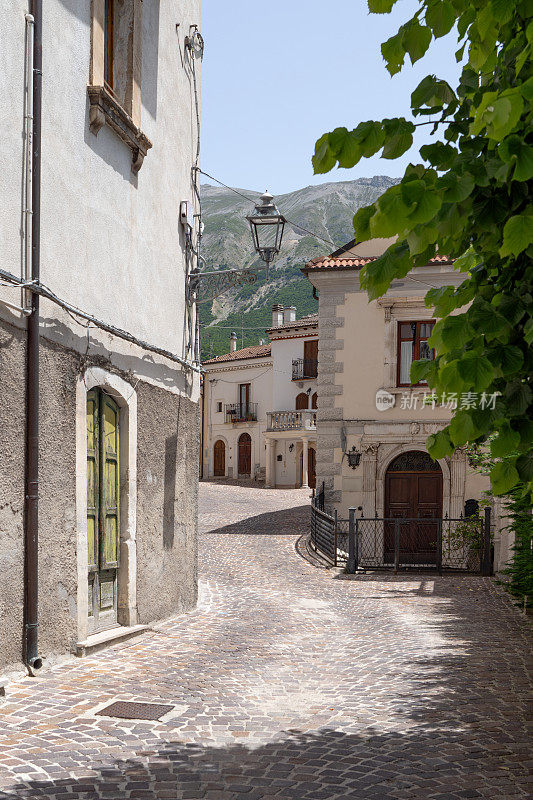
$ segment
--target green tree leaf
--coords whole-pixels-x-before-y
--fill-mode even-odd
[[[467,442],[476,439],[479,434],[471,414],[465,410],[457,410],[449,425],[450,438],[455,447],[462,446]]]
[[[498,252],[502,257],[510,255],[517,256],[533,243],[533,210],[528,211],[518,215],[512,216],[506,223],[503,230],[503,243]]]
[[[458,368],[459,374],[466,386],[480,392],[490,386],[494,376],[494,369],[491,363],[487,358],[474,354],[466,353],[459,363]]]
[[[529,482],[533,481],[533,453],[530,452],[526,454],[519,456],[516,462],[516,467],[519,474],[520,480],[525,482]]]
[[[366,266],[364,284],[363,288],[368,292],[370,299],[375,299],[385,293],[393,279],[404,277],[408,273],[412,266],[407,245],[404,241],[400,243],[393,245],[380,257]]]
[[[375,212],[375,206],[364,206],[358,210],[353,219],[353,225],[357,241],[366,241],[372,238],[372,234],[370,228],[370,221]]]
[[[451,29],[455,23],[456,13],[451,3],[447,0],[442,1],[428,7],[426,12],[425,19],[426,23],[433,31],[435,38],[445,36]]]
[[[514,454],[518,447],[520,442],[520,434],[512,430],[507,422],[500,430],[497,436],[491,441],[490,446],[491,454],[497,458],[502,458]]]
[[[429,436],[426,441],[426,447],[432,459],[436,460],[444,458],[449,455],[450,455],[454,448],[450,438],[449,431],[445,429]]]
[[[502,495],[507,493],[519,482],[519,475],[513,461],[506,460],[496,463],[490,471],[490,478],[493,492],[497,495]]]
[[[526,181],[533,177],[533,148],[526,144],[520,136],[513,134],[505,139],[499,146],[498,151],[502,160],[509,164],[514,165],[513,180]]]
[[[369,12],[378,14],[385,13],[390,13],[393,7],[397,0],[368,0],[368,4]]]
[[[421,25],[416,18],[412,18],[404,27],[402,43],[404,48],[409,54],[412,65],[424,56],[431,42],[432,36],[432,32],[430,28]]]
[[[414,361],[411,366],[410,373],[410,379],[412,384],[416,384],[422,381],[426,381],[429,383],[431,378],[434,376],[438,366],[437,362],[433,360],[421,360],[419,361]]]
[[[402,155],[412,146],[415,127],[413,123],[403,118],[384,119],[383,125],[385,136],[385,141],[382,153],[382,158],[395,159]]]
[[[336,158],[329,146],[329,134],[325,133],[316,143],[314,156],[313,154],[312,162],[314,170],[314,174],[322,174],[331,170],[336,165]]]
[[[400,71],[404,63],[406,50],[403,45],[403,30],[400,30],[398,33],[391,37],[381,45],[381,50],[383,58],[386,64],[387,69],[392,77],[393,76]]]
[[[523,365],[524,361],[524,357],[522,352],[518,347],[511,345],[499,345],[488,350],[488,356],[493,364],[496,364],[501,370],[503,376],[508,376],[519,371]]]
[[[434,339],[435,332],[440,333],[440,346],[439,353],[446,352],[457,349],[463,349],[471,334],[472,330],[467,317],[465,314],[450,316],[439,322],[435,327],[434,331],[429,343],[439,348],[439,344]]]

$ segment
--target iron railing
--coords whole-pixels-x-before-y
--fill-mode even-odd
[[[347,572],[352,573],[360,569],[387,569],[397,571],[404,568],[417,569],[432,569],[439,572],[448,571],[470,572],[490,575],[492,570],[490,509],[486,509],[485,518],[475,517],[454,519],[440,518],[355,518],[355,509],[350,509],[350,519],[341,519],[325,512],[318,495],[312,501],[311,541],[315,549],[323,554],[335,565],[346,564]]]
[[[316,378],[318,370],[318,363],[317,359],[304,359],[300,358],[292,360],[292,380],[300,380],[310,378]]]
[[[225,409],[225,417],[226,421],[231,423],[251,421],[257,421],[257,403],[235,403],[233,404],[226,404]]]

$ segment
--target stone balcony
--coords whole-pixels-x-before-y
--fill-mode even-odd
[[[307,430],[312,431],[316,431],[316,418],[317,412],[314,408],[313,410],[301,410],[279,411],[267,412],[267,431],[303,431]]]

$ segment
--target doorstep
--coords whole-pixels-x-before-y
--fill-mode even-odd
[[[83,657],[101,650],[110,645],[127,640],[144,632],[150,629],[148,625],[136,625],[130,627],[120,626],[93,634],[88,636],[86,640],[76,644],[76,656]]]

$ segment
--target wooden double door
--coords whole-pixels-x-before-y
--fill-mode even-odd
[[[251,475],[251,446],[252,444],[250,435],[247,433],[242,433],[239,438],[238,443],[238,474],[247,476]]]
[[[443,480],[440,466],[425,453],[416,451],[403,454],[392,462],[387,471],[385,481],[385,519],[407,519],[399,525],[399,536],[400,562],[406,563],[431,565],[437,563],[437,553],[440,523],[430,521],[442,518],[442,504]],[[385,561],[389,563],[394,561],[396,524],[392,522],[385,522]]]
[[[117,581],[119,562],[120,513],[119,499],[119,408],[113,398],[98,388],[89,391],[87,397],[87,540],[88,580],[88,633],[112,627],[117,624]]]
[[[217,440],[214,446],[214,476],[219,477],[225,476],[225,444],[223,440]]]

